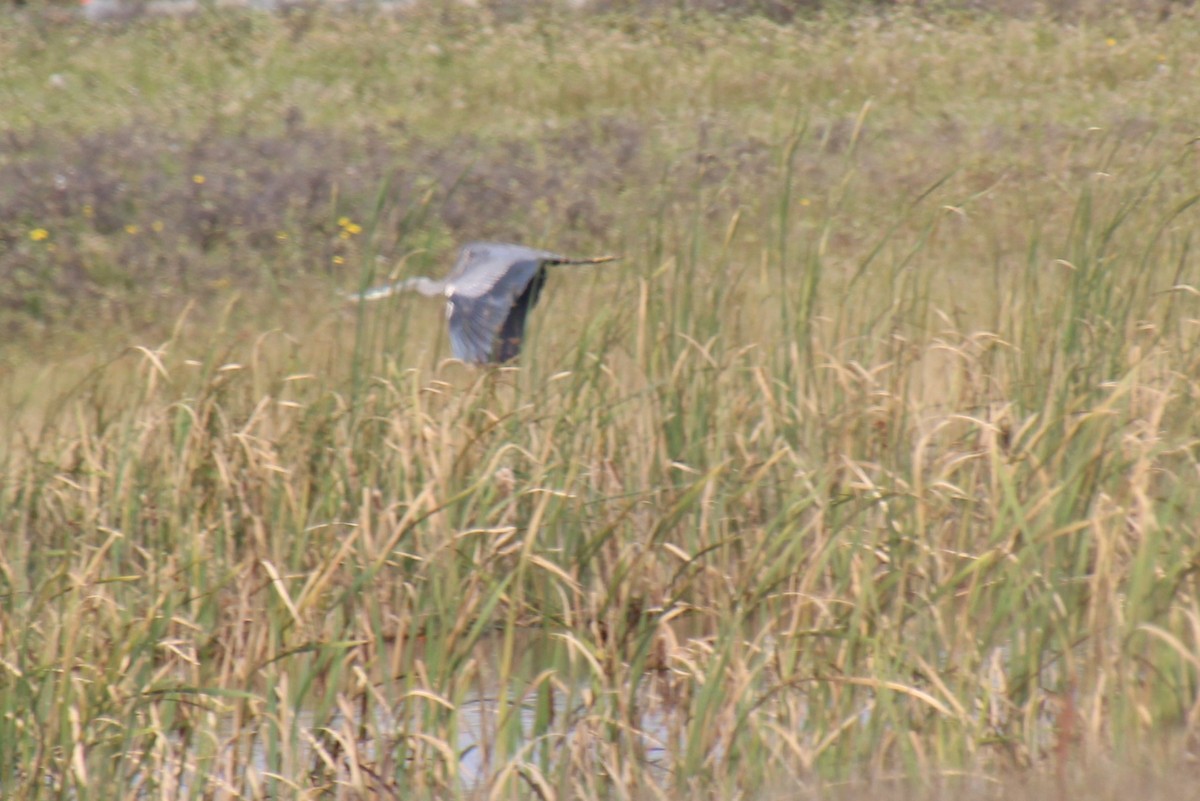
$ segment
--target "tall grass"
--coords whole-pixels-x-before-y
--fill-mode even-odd
[[[509,94],[527,52],[472,81],[473,65],[428,73],[436,97],[483,108],[500,98],[582,117],[653,84],[665,90],[663,136],[643,133],[625,174],[635,192],[605,183],[588,189],[613,230],[595,236],[571,227],[567,208],[493,219],[515,238],[568,239],[583,253],[621,246],[618,265],[555,273],[517,365],[477,371],[446,360],[441,310],[417,297],[354,311],[337,306],[323,260],[341,257],[340,286],[375,280],[394,267],[437,270],[455,230],[454,203],[485,203],[503,182],[494,165],[451,166],[422,193],[378,178],[294,213],[324,215],[322,266],[308,277],[245,285],[245,295],[221,305],[203,298],[173,326],[87,370],[39,383],[23,364],[7,401],[0,496],[0,788],[10,797],[700,797],[852,793],[866,782],[983,798],[1014,793],[1001,779],[1026,768],[1062,795],[1090,787],[1097,765],[1144,762],[1165,776],[1194,730],[1200,656],[1195,433],[1197,359],[1194,146],[1167,111],[1161,127],[1088,132],[1076,95],[1113,71],[1112,96],[1134,105],[1184,84],[1133,91],[1116,73],[1163,53],[1185,70],[1193,27],[1136,29],[1117,45],[1047,21],[980,21],[959,29],[906,17],[787,28],[693,18],[548,17],[495,29],[496,42],[517,41],[536,23],[565,72]],[[1001,65],[1018,81],[1056,74],[1066,86],[1014,128],[1000,125],[1009,95],[989,76]],[[796,113],[792,86],[749,90],[753,70],[799,70],[836,111]],[[287,36],[296,19],[189,22],[205,37],[271,42]],[[934,37],[967,91],[951,94],[932,60],[916,70],[925,85],[885,87],[907,56],[933,60],[923,38]],[[697,92],[747,97],[744,133],[685,110]],[[454,17],[430,49],[400,48],[399,59],[476,59]],[[386,46],[364,27],[331,20],[312,34],[318,54],[353,30],[363,54]],[[736,59],[725,72],[663,56],[709,47]],[[630,115],[583,141],[602,149],[645,121]],[[309,254],[286,245],[250,256],[299,270]],[[951,109],[944,128],[926,126],[905,104]],[[441,120],[415,101],[404,110],[436,140]],[[554,167],[557,153],[531,126],[528,136]],[[625,58],[576,44],[610,38]],[[317,71],[320,58],[266,49]],[[433,18],[416,17],[418,35],[439,34]],[[679,130],[694,130],[694,146],[671,143]],[[342,239],[347,214],[365,231]],[[394,77],[364,71],[360,88]],[[300,301],[268,295],[305,286]],[[476,168],[496,183],[470,186]]]

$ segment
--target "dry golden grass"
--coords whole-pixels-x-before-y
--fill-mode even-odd
[[[1190,787],[1200,672],[1196,423],[1200,281],[1195,260],[1198,27],[1186,14],[1163,26],[1120,16],[1078,27],[1042,17],[866,15],[774,25],[759,18],[534,14],[511,21],[462,13],[403,18],[208,16],[100,30],[8,27],[0,59],[22,55],[9,90],[28,104],[0,118],[14,148],[0,160],[0,273],[22,289],[6,301],[0,499],[0,787],[6,797],[864,797],[1116,797],[1133,783],[1149,798]],[[362,309],[340,307],[336,292],[397,272],[441,271],[453,241],[486,235],[578,252],[622,251],[618,265],[555,273],[517,366],[477,371],[447,360],[441,308],[416,297]],[[97,76],[71,103],[39,87],[81,85],[84,64]]]

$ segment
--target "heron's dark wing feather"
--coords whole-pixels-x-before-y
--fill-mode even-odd
[[[523,334],[525,313],[536,299],[537,290],[530,292],[531,283],[537,283],[540,291],[540,281],[535,279],[542,270],[539,259],[529,259],[509,264],[507,269],[486,292],[475,297],[461,291],[458,279],[451,282],[454,290],[449,299],[449,326],[451,342],[456,357],[467,362],[479,363],[497,360],[502,362],[515,355],[520,343],[518,334]],[[506,337],[516,340],[515,347],[498,348],[496,340],[503,327]],[[518,321],[509,323],[514,312],[520,316]],[[501,350],[510,354],[502,357]]]
[[[523,340],[528,312],[536,304],[547,277],[546,269],[539,269],[524,289],[516,298],[509,313],[503,322],[495,348],[494,356],[498,362],[506,362],[516,357],[519,353]]]

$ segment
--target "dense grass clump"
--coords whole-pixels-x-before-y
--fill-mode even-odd
[[[1054,17],[914,14],[797,15],[785,26],[758,15],[454,11],[405,14],[212,13],[91,28],[16,17],[0,22],[9,103],[0,104],[0,319],[7,336],[0,355],[0,790],[5,797],[823,797],[1123,797],[1188,787],[1200,676],[1198,449],[1200,269],[1195,257],[1200,26],[1184,11],[1167,26],[1123,16],[1075,26]],[[444,271],[458,241],[503,238],[583,256],[621,251],[618,264],[554,271],[518,363],[479,371],[449,360],[440,304],[410,297],[348,309],[337,292],[394,275]]]

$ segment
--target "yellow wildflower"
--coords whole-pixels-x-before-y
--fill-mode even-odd
[[[132,235],[136,235],[139,231],[138,226],[134,224],[125,224],[124,229],[128,234]]]
[[[49,236],[49,232],[43,228],[35,228],[30,231],[29,234],[30,239],[36,242],[40,242],[46,240]]]
[[[205,176],[201,174],[195,174],[191,177],[194,184],[200,185],[204,184],[206,180]]]
[[[344,265],[345,261],[344,257],[338,255],[334,256],[332,260],[335,265]]]

